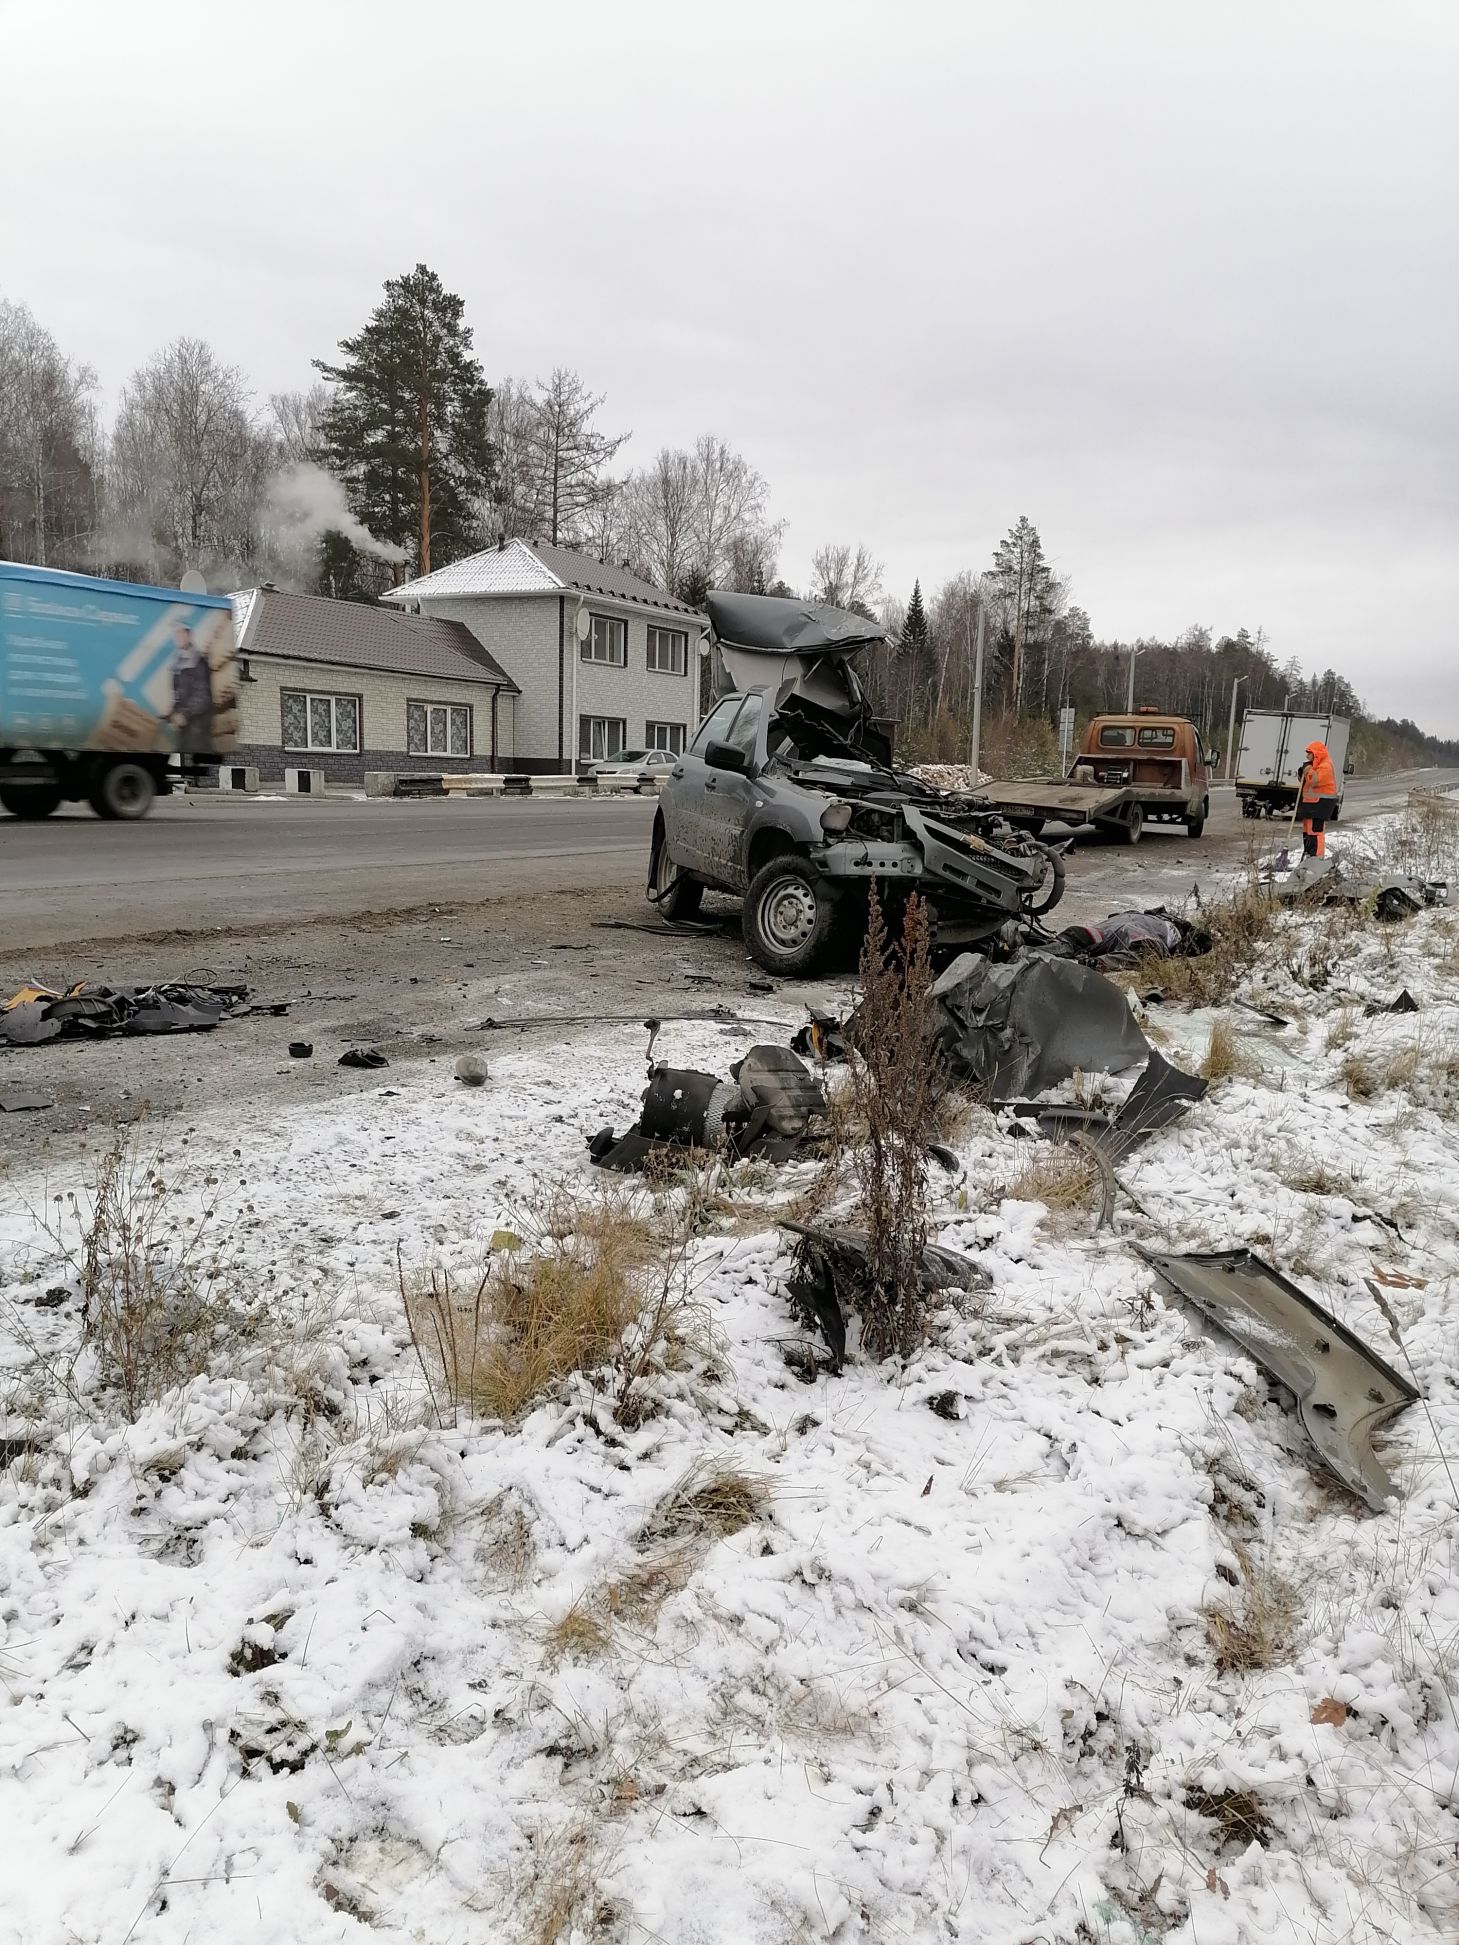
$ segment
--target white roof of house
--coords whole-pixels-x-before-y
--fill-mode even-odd
[[[559,546],[514,539],[500,547],[484,550],[382,594],[380,600],[393,603],[428,601],[432,598],[551,594],[566,591],[668,612],[704,623],[693,608],[626,569]]]
[[[556,592],[566,584],[544,564],[524,541],[513,539],[503,548],[492,548],[461,559],[420,578],[385,591],[380,599],[394,603],[422,598],[473,595],[518,595]]]

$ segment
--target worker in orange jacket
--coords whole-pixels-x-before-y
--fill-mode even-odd
[[[1306,761],[1301,767],[1300,801],[1303,813],[1303,855],[1325,857],[1325,826],[1338,812],[1338,794],[1335,767],[1326,745],[1315,739],[1306,746]]]

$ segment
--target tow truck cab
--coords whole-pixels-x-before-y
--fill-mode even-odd
[[[1146,820],[1187,823],[1194,837],[1208,814],[1211,777],[1218,753],[1206,747],[1197,726],[1189,720],[1146,707],[1129,714],[1095,716],[1089,724],[1070,774],[1070,781],[1132,791]]]

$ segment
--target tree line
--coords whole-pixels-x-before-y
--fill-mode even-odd
[[[509,536],[560,544],[627,567],[698,607],[711,588],[804,595],[884,621],[889,640],[865,660],[869,690],[910,754],[954,759],[968,748],[977,633],[983,627],[985,748],[1004,743],[1006,760],[1037,768],[1053,760],[1053,721],[1069,706],[1078,720],[1123,707],[1133,659],[1137,701],[1191,717],[1213,743],[1225,740],[1233,682],[1243,706],[1321,707],[1365,719],[1358,754],[1371,762],[1459,761],[1459,745],[1427,737],[1410,722],[1372,721],[1342,675],[1279,662],[1260,629],[1219,637],[1195,625],[1173,640],[1100,641],[1030,518],[1019,516],[982,569],[960,572],[925,599],[919,581],[905,602],[884,590],[882,566],[865,543],[828,543],[813,550],[811,585],[794,591],[777,569],[785,523],[772,517],[767,480],[713,431],[620,472],[615,462],[631,436],[600,423],[606,401],[574,371],[557,367],[545,379],[487,378],[458,297],[424,263],[391,280],[359,330],[314,363],[313,384],[259,401],[244,375],[200,339],[177,338],[129,377],[109,427],[98,410],[96,374],[66,354],[24,305],[0,299],[0,557],[171,584],[193,567],[217,587],[266,581],[361,600]]]

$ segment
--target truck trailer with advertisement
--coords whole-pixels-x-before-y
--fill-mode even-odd
[[[237,746],[238,694],[231,605],[227,597],[123,583],[0,560],[0,807],[19,818],[45,819],[65,801],[87,801],[100,817],[135,819],[145,814],[156,796],[205,770]]]
[[[1244,815],[1250,818],[1288,814],[1298,799],[1307,745],[1314,741],[1326,744],[1337,776],[1339,808],[1342,800],[1345,777],[1353,772],[1347,757],[1349,720],[1332,714],[1249,709],[1242,723],[1234,782]]]

